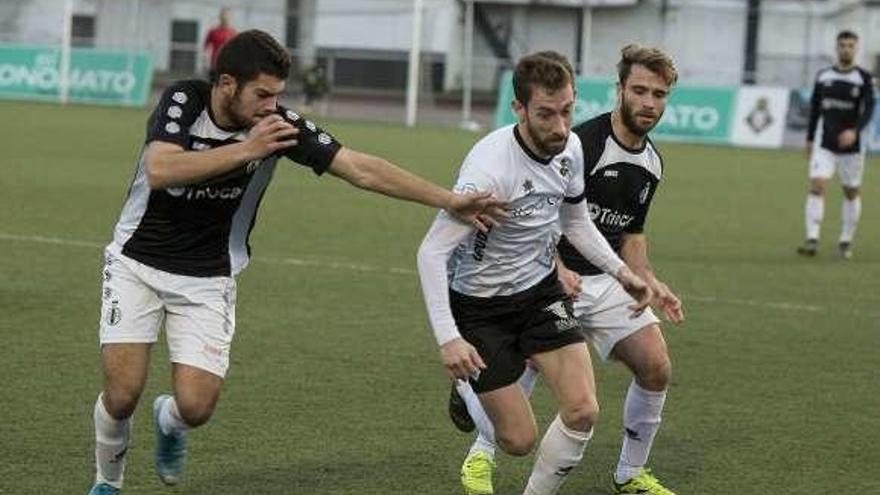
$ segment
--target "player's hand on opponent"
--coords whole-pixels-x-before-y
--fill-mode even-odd
[[[249,131],[247,138],[244,142],[250,159],[259,159],[270,155],[279,150],[294,146],[298,143],[297,136],[300,130],[275,113],[260,119]]]
[[[473,226],[482,232],[486,232],[510,216],[506,209],[507,203],[499,200],[489,191],[483,192],[472,192],[460,194],[453,193],[449,204],[445,209],[453,216],[463,222]]]
[[[841,132],[838,136],[838,145],[843,149],[850,148],[854,145],[857,138],[857,132],[853,129],[848,129]]]
[[[622,266],[615,277],[627,293],[635,300],[635,304],[628,306],[633,312],[632,318],[637,317],[648,307],[652,300],[653,294],[651,288],[645,281],[630,270],[627,266]]]
[[[481,370],[487,367],[475,348],[461,337],[452,340],[444,344],[440,347],[440,351],[442,362],[447,374],[452,378],[456,379],[465,379],[478,376]]]
[[[681,301],[666,284],[656,279],[652,287],[653,295],[652,305],[659,309],[668,321],[677,324],[683,322],[685,318]]]
[[[567,268],[560,263],[557,266],[557,277],[562,286],[565,296],[572,301],[577,301],[581,292],[582,284],[581,276],[576,272]]]

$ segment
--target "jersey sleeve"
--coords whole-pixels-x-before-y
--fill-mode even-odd
[[[817,74],[810,101],[810,111],[807,132],[807,141],[810,142],[814,141],[814,140],[821,111],[821,90],[819,82],[819,75]]]
[[[282,155],[297,163],[311,168],[315,174],[321,175],[328,169],[336,154],[343,147],[333,136],[319,127],[313,122],[302,117],[291,110],[279,107],[278,113],[288,122],[300,130],[296,138],[298,144],[281,152]]]
[[[653,197],[659,185],[659,181],[650,180],[640,192],[636,200],[638,204],[634,210],[635,214],[633,220],[622,230],[627,233],[636,234],[643,232],[647,217]]]
[[[458,194],[462,194],[482,191],[491,190],[497,194],[501,192],[496,186],[496,182],[491,174],[486,169],[487,164],[493,160],[480,150],[482,149],[474,148],[467,156],[462,164],[457,178],[452,190]]]
[[[567,186],[564,200],[568,203],[577,203],[583,200],[585,192],[584,163],[584,155],[580,139],[575,133],[571,133],[569,139],[576,141],[571,146],[573,158],[570,171],[572,177]]]
[[[168,87],[163,93],[156,107],[148,120],[146,142],[159,141],[173,143],[187,150],[189,143],[189,129],[204,109],[205,103],[203,95],[194,84],[179,82]]]
[[[866,71],[862,71],[862,75],[865,82],[862,94],[862,98],[861,113],[859,118],[858,127],[859,131],[864,130],[870,122],[875,108],[875,100],[873,78],[871,74]]]

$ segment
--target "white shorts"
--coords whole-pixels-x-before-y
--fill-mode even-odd
[[[632,317],[633,312],[629,308],[635,301],[612,276],[605,274],[582,276],[582,289],[578,300],[574,304],[574,312],[582,326],[584,336],[603,360],[607,360],[615,345],[620,341],[639,330],[659,321],[650,308],[646,308],[642,314],[637,317]]]
[[[120,253],[118,246],[112,245],[105,250],[105,265],[103,269],[102,303],[99,334],[100,344],[123,343],[155,343],[164,320],[170,362],[190,365],[224,378],[228,368],[230,349],[235,329],[236,281],[231,277],[195,277],[173,274],[147,266]]]
[[[838,154],[833,152],[818,145],[814,145],[811,157],[809,175],[810,179],[823,179],[827,180],[832,178],[836,169],[841,183],[845,187],[853,188],[860,187],[864,170],[865,152]]]

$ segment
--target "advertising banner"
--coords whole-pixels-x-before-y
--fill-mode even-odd
[[[736,110],[734,116],[732,143],[739,146],[755,147],[778,148],[782,147],[789,104],[789,90],[785,88],[746,86],[738,90]]]
[[[664,117],[652,134],[655,138],[710,143],[729,143],[731,139],[733,113],[735,108],[737,88],[724,87],[698,87],[676,86],[670,97]],[[575,124],[612,109],[616,99],[616,86],[615,82],[591,79],[577,78],[576,83]],[[513,99],[512,73],[508,72],[503,75],[500,85],[494,125],[498,127],[516,122],[510,103]]]
[[[118,105],[141,106],[145,104],[150,86],[152,74],[152,62],[146,53],[107,52],[89,49],[73,48],[71,52],[70,67],[68,75],[68,101],[73,102]],[[59,101],[61,76],[60,69],[60,47],[37,47],[0,44],[0,98],[51,101]]]

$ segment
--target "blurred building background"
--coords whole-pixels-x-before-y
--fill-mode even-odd
[[[620,46],[632,40],[664,47],[675,57],[684,84],[697,85],[757,84],[797,88],[809,86],[817,69],[833,61],[835,34],[842,29],[852,29],[861,36],[860,64],[877,73],[880,55],[880,0],[474,0],[474,15],[472,79],[477,120],[485,120],[495,95],[501,73],[523,54],[540,49],[555,49],[569,56],[581,75],[612,78]],[[412,44],[413,0],[73,0],[72,45],[114,50],[146,51],[152,56],[158,86],[169,79],[205,73],[202,45],[208,30],[216,24],[220,7],[229,8],[235,29],[260,28],[273,34],[288,47],[297,64],[292,79],[294,88],[304,70],[315,65],[323,67],[331,89],[330,112],[334,102],[401,100],[406,89],[409,51]],[[422,105],[432,108],[454,107],[460,97],[464,76],[465,0],[424,0],[420,81]],[[27,44],[60,44],[64,11],[61,0],[0,0],[0,42]]]

